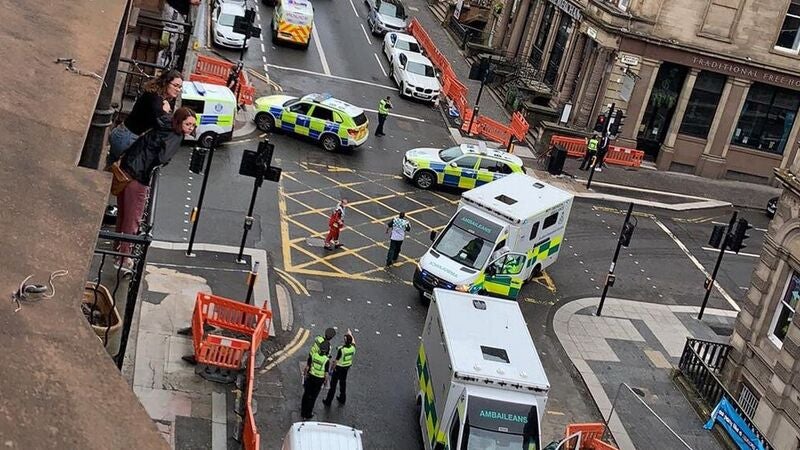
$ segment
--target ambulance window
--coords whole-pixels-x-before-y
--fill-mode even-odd
[[[197,100],[190,100],[182,99],[181,104],[182,107],[186,107],[191,109],[197,114],[203,114],[204,110],[204,102]]]
[[[457,166],[464,169],[474,169],[477,162],[477,157],[473,156],[464,156],[456,161]]]
[[[291,112],[304,115],[307,114],[311,106],[311,104],[303,102],[298,102],[290,107],[289,109]]]
[[[317,105],[314,108],[311,114],[312,117],[329,122],[333,120],[333,113],[331,110]]]
[[[450,431],[450,449],[456,449],[458,444],[458,437],[460,429],[460,417],[459,419],[457,410],[456,409],[456,413],[453,419],[453,422]]]
[[[555,213],[545,218],[542,228],[546,229],[556,224],[558,216],[558,213]]]
[[[539,222],[537,222],[533,224],[531,231],[529,240],[534,241],[538,234],[539,225]]]
[[[485,346],[480,346],[482,353],[484,359],[488,361],[507,363],[510,363],[510,360],[506,351],[503,349]]]

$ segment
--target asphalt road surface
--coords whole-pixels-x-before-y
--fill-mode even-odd
[[[308,50],[271,44],[269,37],[270,6],[258,5],[264,39],[254,40],[246,54],[246,67],[267,72],[290,96],[322,91],[372,111],[382,96],[393,95],[395,107],[382,139],[373,136],[377,121],[374,112],[368,112],[372,137],[359,149],[328,154],[314,143],[283,134],[269,136],[276,147],[274,163],[285,171],[280,184],[266,182],[258,193],[253,225],[246,246],[267,249],[273,268],[282,272],[272,280],[285,286],[292,298],[293,328],[275,338],[287,342],[309,329],[311,338],[330,326],[354,330],[358,351],[349,377],[347,405],[328,408],[317,402],[315,419],[351,425],[363,430],[366,448],[416,448],[420,445],[418,423],[414,415],[415,363],[419,334],[426,312],[410,282],[417,258],[427,249],[429,231],[441,229],[455,209],[458,191],[420,191],[401,177],[402,153],[413,147],[441,147],[453,145],[439,111],[425,104],[397,98],[395,86],[383,73],[388,67],[378,39],[364,32],[366,8],[359,0],[315,1],[315,32]],[[573,299],[600,295],[624,216],[625,205],[575,201],[558,262],[522,290],[519,300],[552,386],[542,434],[544,443],[560,438],[566,423],[602,419],[557,341],[551,324],[556,308]],[[704,272],[711,273],[717,254],[706,245],[714,222],[727,222],[730,211],[724,209],[679,214],[657,211],[636,210],[637,227],[630,247],[621,249],[616,283],[609,293],[615,297],[667,304],[698,305],[703,297]],[[215,152],[196,242],[240,245],[243,221],[253,187],[253,180],[237,175],[243,149],[256,149],[258,134],[222,146]],[[307,340],[284,362],[258,375],[258,422],[265,448],[277,448],[290,423],[299,420],[300,372],[310,344]],[[189,151],[181,152],[163,172],[157,212],[156,239],[186,243],[190,232],[189,213],[197,202],[202,177],[188,172]],[[746,293],[767,222],[761,211],[746,211],[742,214],[757,226],[744,252],[725,256],[718,278],[721,288],[712,292],[709,307],[735,309]],[[387,240],[385,223],[400,210],[408,213],[413,227],[397,266],[384,269]],[[331,253],[319,247],[327,227],[327,218],[339,197],[351,201],[341,239],[344,247]],[[408,10],[413,15],[430,13],[424,8]],[[234,60],[238,52],[218,51]]]

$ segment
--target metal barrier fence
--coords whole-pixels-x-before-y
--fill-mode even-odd
[[[726,398],[737,412],[745,421],[754,432],[766,450],[770,450],[774,448],[765,436],[758,428],[738,402],[729,392],[717,376],[723,368],[732,346],[725,344],[697,339],[688,338],[679,363],[679,369],[681,373],[692,385],[697,394],[705,401],[708,406],[713,408],[722,398]]]
[[[448,28],[455,34],[462,50],[466,49],[468,43],[478,44],[482,45],[488,43],[488,34],[483,30],[465,25],[461,23],[450,13],[447,23]]]

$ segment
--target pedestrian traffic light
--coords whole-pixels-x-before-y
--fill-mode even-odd
[[[612,120],[609,127],[609,134],[614,135],[614,136],[618,135],[623,125],[625,116],[622,110],[618,109],[615,112]]]
[[[744,241],[750,237],[747,233],[749,230],[753,228],[748,222],[747,220],[739,218],[734,227],[732,238],[732,241],[729,247],[733,251],[737,253],[742,249],[746,248],[746,245],[744,245]]]
[[[631,222],[625,222],[620,238],[621,245],[627,248],[630,244],[633,233],[635,229],[635,224]]]
[[[594,128],[594,131],[599,133],[603,133],[605,131],[606,123],[606,115],[604,114],[600,114],[597,118]]]
[[[709,241],[709,245],[714,248],[719,249],[721,248],[722,243],[725,232],[726,226],[724,225],[715,225],[713,230]]]
[[[205,158],[207,153],[207,149],[200,147],[194,147],[190,156],[189,169],[193,173],[198,174],[202,174],[204,168]]]

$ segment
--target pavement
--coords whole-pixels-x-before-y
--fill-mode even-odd
[[[559,308],[554,317],[553,326],[561,344],[589,390],[593,399],[604,418],[608,419],[613,407],[614,414],[609,423],[611,434],[621,450],[636,449],[666,449],[685,448],[681,439],[693,449],[718,449],[723,448],[710,432],[702,428],[706,420],[699,417],[672,380],[672,371],[676,369],[687,338],[695,338],[725,343],[732,332],[736,315],[734,311],[707,308],[701,322],[696,319],[699,308],[694,306],[666,305],[614,298],[606,298],[601,317],[595,316],[600,298],[590,297],[572,301]],[[635,393],[619,387],[623,383],[629,384]]]

